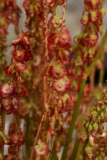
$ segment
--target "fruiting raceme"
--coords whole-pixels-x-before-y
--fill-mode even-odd
[[[81,136],[81,139],[85,142],[83,143],[87,142],[87,145],[85,147],[85,152],[87,156],[88,157],[93,158],[91,157],[95,157],[94,151],[95,147],[97,150],[97,146],[96,144],[100,142],[97,141],[95,142],[96,139],[99,138],[97,139],[101,138],[104,132],[104,128],[103,123],[106,122],[106,106],[105,101],[107,98],[107,88],[106,86],[103,90],[102,97],[99,99],[94,107],[92,107],[92,111],[91,111],[90,115],[85,118],[85,122],[84,127],[85,129]],[[93,147],[92,145],[90,146],[90,150],[89,152],[89,147],[88,143],[90,143],[90,136],[92,136],[94,141]]]
[[[6,41],[6,37],[8,33],[7,31],[10,24],[12,24],[17,25],[19,20],[20,12],[20,10],[18,6],[17,5],[15,0],[11,1],[9,1],[7,2],[6,0],[1,2],[0,3],[0,52],[1,50],[0,57],[0,70],[1,74],[0,79],[0,86],[3,82],[4,84],[5,79],[5,75],[3,71],[3,69],[6,65],[6,61],[5,54],[7,48]],[[16,25],[15,28],[17,28]]]
[[[22,58],[20,62],[17,62],[16,60],[16,56],[15,58],[13,53],[12,55],[12,59],[10,64],[7,68],[6,66],[5,73],[10,77],[10,81],[4,84],[0,87],[0,94],[3,99],[1,101],[1,106],[6,112],[6,114],[10,114],[14,112],[14,111],[18,112],[19,109],[20,111],[21,105],[20,101],[21,97],[25,96],[29,93],[27,93],[27,88],[21,77],[21,72],[26,69],[27,65],[28,64],[25,64],[26,59],[23,58],[23,61]],[[17,42],[16,44],[12,42],[13,46],[15,46],[13,50],[13,52],[14,50],[17,54],[19,50],[19,47],[22,51],[23,49],[26,53],[27,54],[31,54],[30,51],[30,45],[31,43],[29,39],[31,36],[31,34],[27,32],[23,32],[23,30],[21,36],[20,34],[21,39],[22,40]],[[25,139],[25,135],[20,131],[20,133],[18,128],[16,129],[14,125],[14,129],[15,129],[13,133],[9,134],[10,138],[10,144],[14,144],[18,146],[19,147],[24,144]],[[18,151],[16,146],[16,151],[18,155],[19,149]],[[32,59],[33,58],[28,58],[27,61]],[[3,157],[6,158],[6,157],[7,156]],[[10,153],[10,150],[9,151]]]

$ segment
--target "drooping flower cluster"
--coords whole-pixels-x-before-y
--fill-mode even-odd
[[[23,96],[27,96],[28,95],[28,91],[26,85],[23,80],[21,76],[22,73],[27,67],[26,61],[27,62],[33,59],[33,57],[31,53],[30,48],[31,43],[29,39],[31,36],[32,35],[28,32],[23,32],[22,30],[22,32],[18,39],[13,41],[12,41],[11,45],[15,47],[13,49],[11,52],[12,57],[10,65],[5,68],[5,73],[10,77],[10,81],[7,81],[9,82],[3,84],[0,88],[0,92],[1,110],[1,115],[5,109],[6,114],[10,114],[12,113],[16,114],[16,118],[18,116],[18,112],[19,112],[22,106],[21,105],[20,100]],[[9,127],[8,141],[7,145],[8,143],[10,145],[9,150],[9,154],[11,154],[12,155],[7,155],[6,154],[5,159],[7,159],[13,155],[14,155],[13,158],[15,160],[16,158],[16,154],[17,156],[19,152],[19,148],[24,142],[25,136],[23,132],[21,131],[20,126],[17,125],[19,124],[16,124],[12,126],[14,127]]]
[[[0,86],[3,82],[4,83],[5,76],[3,71],[3,67],[4,68],[6,64],[5,53],[7,47],[6,44],[6,36],[8,33],[7,31],[8,27],[11,23],[14,24],[16,29],[15,29],[18,33],[18,24],[20,13],[21,12],[18,6],[17,5],[15,0],[11,1],[12,0],[3,0],[5,1],[1,1],[0,4],[0,72],[2,73],[0,77]]]
[[[91,64],[97,52],[97,43],[100,35],[102,23],[102,20],[105,13],[105,9],[103,8],[102,1],[98,0],[99,1],[93,0],[84,0],[85,5],[82,17],[81,22],[83,26],[81,33],[74,37],[74,41],[75,43],[73,47],[73,51],[74,55],[73,59],[72,59],[70,68],[68,69],[68,73],[74,77],[75,77],[75,80],[71,80],[75,83],[70,84],[72,85],[72,90],[77,91],[80,87],[80,81],[84,75],[85,69],[86,66]]]
[[[92,110],[89,116],[86,117],[85,120],[84,126],[85,130],[83,132],[81,136],[81,138],[84,143],[85,147],[84,146],[83,156],[85,156],[85,155],[90,159],[96,159],[101,156],[101,158],[106,157],[106,144],[104,143],[103,142],[104,139],[106,139],[106,132],[104,130],[104,122],[106,122],[107,120],[106,110],[107,98],[107,88],[106,86],[103,90],[102,96],[96,103],[94,107],[92,107]],[[100,149],[99,147],[100,145]]]
[[[31,53],[30,52],[30,46],[31,44],[28,38],[31,35],[28,33],[22,32],[22,33],[18,39],[13,41],[12,42],[12,46],[13,44],[14,48],[11,52],[12,57],[11,64],[5,68],[5,73],[12,79],[8,82],[3,84],[0,89],[0,94],[2,98],[2,105],[4,109],[5,109],[7,114],[13,113],[14,109],[17,108],[18,108],[18,102],[17,97],[21,97],[26,95],[27,94],[27,90],[26,86],[21,78],[21,72],[22,72],[27,68],[27,64],[25,63],[33,58]]]

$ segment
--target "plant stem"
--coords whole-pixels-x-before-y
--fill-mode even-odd
[[[99,85],[101,86],[103,84],[104,76],[104,69],[103,67],[100,71],[99,80]],[[101,57],[101,60],[104,61],[104,55],[105,55],[104,53]]]
[[[81,147],[80,149],[81,145],[81,141],[78,137],[78,135],[76,138],[76,139],[73,149],[74,150],[70,152],[72,153],[70,158],[69,159],[69,160],[73,160],[71,159],[76,160],[77,159],[78,160],[80,155],[80,151]],[[81,123],[77,129],[77,133],[75,134],[79,135],[77,134],[79,133],[84,129],[83,125],[84,127],[84,118],[82,113],[80,116],[79,114],[79,117],[77,121],[80,122],[81,122]]]
[[[77,119],[79,107],[80,107],[80,103],[82,98],[85,85],[86,81],[86,80],[85,76],[82,81],[80,90],[78,96],[75,108],[72,119],[71,124],[69,128],[68,134],[67,137],[67,144],[64,148],[64,149],[61,160],[65,160],[66,158],[67,152],[69,148],[69,144],[71,140],[73,131],[74,129],[76,119]]]
[[[104,74],[104,70],[102,69],[101,68],[99,80],[99,85],[102,85],[103,84]]]
[[[76,159],[77,151],[78,153],[79,143],[80,143],[78,139],[76,139],[76,142],[75,142],[73,150],[72,155],[70,158],[70,160],[75,160]]]
[[[92,92],[94,89],[94,85],[95,75],[95,71],[96,71],[94,67],[93,70],[90,75],[90,88]]]
[[[53,148],[51,156],[51,160],[56,160],[57,159],[57,155],[55,150]]]

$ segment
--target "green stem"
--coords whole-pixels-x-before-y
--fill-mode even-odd
[[[104,69],[103,67],[100,71],[99,80],[99,84],[102,85],[103,84],[104,76]],[[101,57],[101,60],[104,61],[104,53]]]
[[[103,49],[106,42],[107,36],[107,29],[103,37],[102,42],[98,50],[96,57],[95,57],[93,62],[92,63],[89,67],[87,72],[85,73],[87,73],[85,78],[83,78],[81,85],[81,86],[78,96],[75,108],[72,119],[69,129],[67,137],[67,144],[64,148],[64,151],[63,151],[61,160],[65,160],[66,158],[67,153],[69,148],[69,145],[71,141],[72,135],[74,128],[75,124],[78,114],[79,109],[83,94],[85,85],[87,78],[90,74],[92,70],[95,65],[97,60],[102,52]]]
[[[99,84],[103,84],[104,74],[104,69],[101,69],[99,79]]]
[[[57,159],[57,154],[56,154],[56,151],[54,149],[52,150],[52,156],[51,156],[51,160],[56,160]],[[54,148],[54,147],[53,147]]]
[[[77,137],[74,145],[71,157],[68,159],[72,160],[76,160],[77,159],[78,160],[80,155],[81,144],[81,140]],[[77,136],[81,131],[81,130],[85,129],[83,128],[84,124],[84,119],[83,115],[79,115],[78,122],[82,122],[81,123],[79,126],[77,130]]]
[[[76,160],[77,152],[78,152],[79,144],[80,143],[78,139],[77,138],[73,148],[72,155],[70,158],[70,160]]]
[[[67,137],[67,144],[64,148],[64,149],[61,160],[65,160],[66,158],[67,153],[69,148],[69,144],[71,141],[72,135],[74,128],[76,120],[78,115],[78,111],[80,106],[80,104],[83,94],[86,81],[86,79],[85,77],[82,81],[80,90],[78,96],[75,108],[72,119],[71,125],[70,125]]]

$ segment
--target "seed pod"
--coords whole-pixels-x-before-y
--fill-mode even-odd
[[[105,15],[106,11],[104,7],[102,7],[99,11],[102,17]]]
[[[98,113],[95,109],[93,112],[92,110],[91,116],[93,121],[98,117]]]
[[[101,15],[101,13],[97,11],[90,11],[88,14],[89,20],[92,22],[97,22]]]
[[[11,95],[14,89],[14,85],[9,83],[5,83],[1,86],[0,91],[0,93],[2,97],[7,98]]]
[[[17,150],[15,145],[10,145],[8,149],[8,153],[14,155],[17,153]],[[19,150],[19,149],[18,148],[18,150]]]
[[[105,117],[105,113],[102,111],[100,114],[101,119],[104,119]]]
[[[84,126],[86,129],[87,130],[89,126],[90,122],[86,122]]]
[[[38,143],[35,147],[36,155],[39,156],[43,156],[47,154],[48,148],[47,144],[46,144],[39,139]]]
[[[11,140],[13,143],[14,144],[18,144],[20,140],[20,136],[17,134],[12,134],[11,136]]]
[[[93,128],[92,124],[89,124],[88,128],[88,132],[90,132],[94,129]]]
[[[81,138],[83,141],[84,142],[85,142],[88,136],[87,132],[85,131],[83,131],[81,137]]]
[[[81,22],[82,24],[86,26],[88,24],[89,20],[88,16],[86,15],[82,17]]]
[[[97,131],[99,126],[98,125],[96,122],[93,124],[93,127],[94,131]]]
[[[19,61],[16,65],[16,69],[21,72],[22,71],[26,70],[27,66],[27,65],[23,63],[19,63]]]
[[[90,8],[94,10],[98,9],[101,3],[99,0],[90,0]]]
[[[11,44],[11,45],[15,46],[19,44],[21,42],[21,38],[16,39],[18,40],[13,40]]]
[[[16,51],[12,52],[13,58],[18,62],[23,62],[25,58],[25,55],[26,57],[25,51],[21,50],[23,51],[18,50],[14,50]]]
[[[85,148],[85,152],[90,159],[93,157],[93,153],[92,149],[90,145],[87,145]]]

